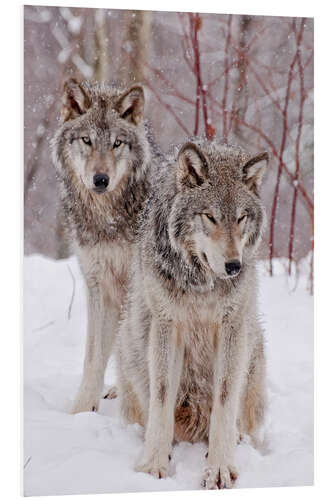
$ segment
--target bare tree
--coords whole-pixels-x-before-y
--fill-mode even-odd
[[[164,149],[192,134],[199,134],[241,144],[252,151],[267,149],[271,156],[270,169],[265,181],[263,196],[269,218],[269,228],[261,249],[261,257],[269,259],[271,272],[274,273],[274,257],[288,257],[288,272],[292,271],[302,257],[313,254],[313,25],[312,19],[182,13],[151,12],[47,7],[25,7],[25,14],[25,101],[26,117],[25,152],[25,192],[26,250],[43,252],[53,256],[67,255],[62,225],[62,215],[57,212],[56,182],[50,160],[48,143],[57,125],[61,90],[65,78],[74,75],[78,78],[98,80],[121,80],[125,86],[142,81],[151,92],[147,92],[146,112],[152,123],[155,135]],[[310,288],[312,288],[312,259],[309,265]]]
[[[127,11],[126,16],[127,31],[125,32],[123,41],[121,65],[119,69],[119,79],[126,84],[132,84],[136,82],[142,82],[145,77],[145,72],[146,64],[149,58],[149,51],[151,28],[152,13],[148,11]]]

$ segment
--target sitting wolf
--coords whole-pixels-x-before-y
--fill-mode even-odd
[[[173,440],[194,442],[208,439],[207,466],[204,471],[202,485],[208,489],[231,487],[238,476],[232,460],[239,433],[250,434],[256,441],[264,415],[266,395],[265,364],[262,330],[258,319],[257,304],[256,251],[261,238],[265,219],[264,209],[259,197],[259,188],[268,159],[265,152],[252,157],[240,148],[197,139],[181,147],[176,160],[158,170],[152,195],[142,214],[142,224],[132,263],[132,274],[123,319],[120,327],[116,351],[119,395],[122,413],[129,422],[138,422],[145,426],[145,443],[143,457],[137,469],[161,478],[167,475]]]
[[[102,84],[79,83],[71,78],[65,85],[62,101],[62,123],[53,140],[52,147],[53,159],[60,182],[60,194],[69,233],[87,285],[88,311],[88,328],[83,378],[72,412],[97,410],[103,386],[105,369],[113,345],[128,279],[128,271],[138,215],[146,199],[149,188],[149,172],[152,158],[157,158],[160,153],[152,139],[148,125],[142,118],[144,103],[143,87],[137,85],[123,91],[113,86]]]

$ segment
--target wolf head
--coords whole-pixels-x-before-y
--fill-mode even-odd
[[[142,117],[144,105],[144,95],[143,88],[137,85],[123,91],[111,86],[99,84],[79,83],[72,78],[65,83],[62,100],[62,125],[53,142],[53,152],[56,165],[60,171],[66,167],[86,189],[93,193],[100,194],[115,191],[122,185],[128,176],[141,168],[146,163],[148,156],[148,143],[145,135]]]
[[[186,143],[179,151],[175,171],[177,193],[171,211],[168,230],[172,246],[182,253],[188,263],[197,263],[209,274],[222,279],[234,277],[240,273],[243,265],[259,244],[265,220],[264,210],[259,197],[259,189],[268,160],[268,153],[264,152],[251,157],[239,148],[219,144],[216,142],[200,141]]]

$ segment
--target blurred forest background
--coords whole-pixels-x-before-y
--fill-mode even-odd
[[[145,115],[151,121],[157,141],[163,150],[193,134],[221,138],[227,143],[240,144],[254,153],[263,150],[270,151],[271,163],[261,191],[268,215],[268,224],[259,257],[270,260],[270,273],[274,273],[274,257],[286,257],[286,272],[290,272],[305,256],[308,267],[310,292],[313,283],[313,20],[296,18],[92,9],[24,6],[24,162],[25,254],[40,253],[56,258],[67,257],[69,250],[63,235],[62,215],[58,205],[56,177],[51,160],[49,143],[59,123],[62,87],[65,79],[71,76],[81,79],[124,82],[127,86],[139,81],[145,85],[146,101]]]

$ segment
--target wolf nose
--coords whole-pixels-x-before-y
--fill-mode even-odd
[[[101,192],[105,190],[107,187],[109,183],[109,176],[106,174],[96,174],[95,176],[94,174],[93,181],[94,185],[97,191]]]
[[[238,274],[240,271],[242,266],[239,260],[231,260],[225,263],[225,268],[228,275],[232,276]]]

